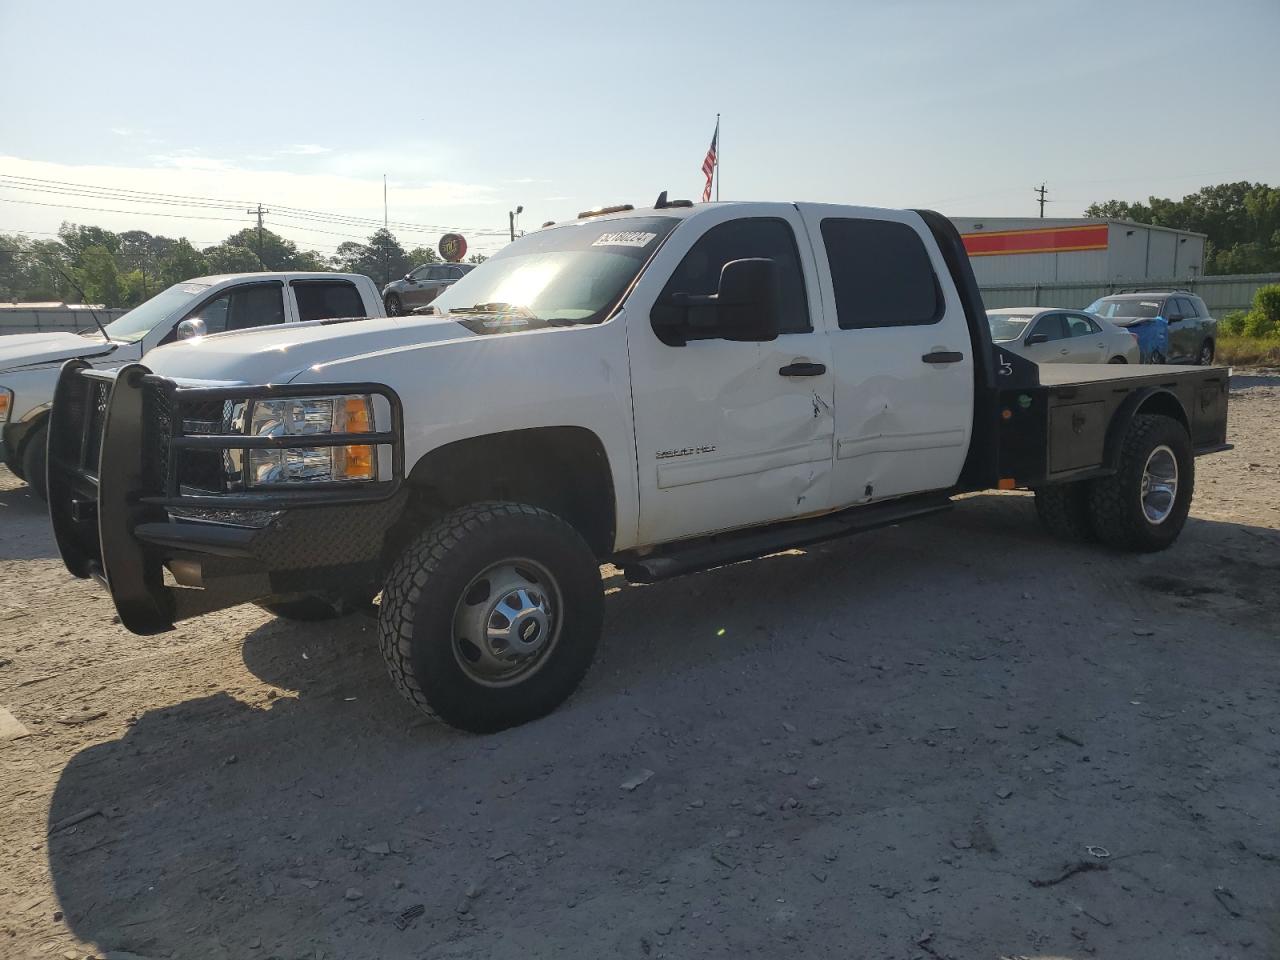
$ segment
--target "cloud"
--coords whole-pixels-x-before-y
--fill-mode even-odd
[[[505,179],[500,182],[511,184],[547,184],[553,182],[548,179],[533,178],[525,177],[523,178]]]
[[[332,152],[332,148],[316,144],[309,143],[305,144],[294,144],[277,152],[287,155],[293,155],[310,156],[324,154]]]

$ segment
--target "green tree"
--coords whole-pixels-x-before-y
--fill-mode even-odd
[[[79,282],[88,303],[99,304],[109,308],[121,306],[124,301],[122,288],[116,263],[111,251],[104,246],[90,245],[81,252],[79,265],[77,271]]]
[[[225,242],[216,246],[205,248],[204,253],[210,272],[216,274],[252,272],[260,270],[257,254],[253,251],[242,246],[231,245]]]
[[[326,269],[323,258],[313,251],[300,251],[296,244],[265,228],[261,235],[261,250],[263,266],[251,268],[275,271],[291,270],[308,271],[321,271]],[[256,227],[248,227],[231,235],[219,246],[244,248],[252,252],[256,259],[259,249],[259,233]]]
[[[426,263],[432,263],[439,262],[441,258],[435,249],[430,247],[418,246],[408,252],[407,257],[411,264],[411,269]]]
[[[1280,270],[1280,189],[1266,184],[1241,181],[1205,187],[1178,200],[1150,196],[1148,204],[1113,200],[1090,204],[1085,216],[1117,218],[1203,233],[1208,237],[1209,247],[1206,253],[1206,274],[1265,272]]]
[[[467,257],[467,263],[480,264],[484,262],[488,259],[487,255],[475,253]]]
[[[78,260],[89,247],[101,247],[113,255],[120,249],[120,239],[118,235],[99,227],[73,224],[68,222],[63,222],[58,231],[58,235],[63,244],[71,251],[74,258]]]
[[[334,267],[341,272],[364,274],[379,284],[384,284],[393,279],[404,276],[414,265],[409,256],[390,231],[378,228],[369,238],[369,242],[363,244],[352,241],[345,242],[339,246],[333,260]]]
[[[162,284],[167,286],[209,273],[206,258],[184,238],[180,238],[159,264],[159,277]]]

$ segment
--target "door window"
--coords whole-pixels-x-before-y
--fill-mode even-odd
[[[303,321],[343,317],[367,317],[362,298],[354,284],[348,281],[296,281],[291,284],[297,300],[299,319]]]
[[[717,293],[722,268],[727,262],[748,258],[768,258],[777,262],[781,280],[781,302],[780,333],[808,333],[811,329],[806,291],[795,238],[791,227],[783,220],[771,218],[744,218],[726,222],[710,228],[686,254],[664,289],[659,302],[667,301],[674,294],[709,295]]]
[[[915,230],[903,223],[869,219],[823,219],[821,230],[832,277],[839,327],[845,329],[934,324],[942,318],[943,299],[927,250]]]
[[[1050,342],[1066,339],[1069,335],[1064,315],[1060,314],[1050,314],[1041,318],[1035,325],[1028,338],[1032,336],[1043,335]]]
[[[1078,337],[1087,337],[1100,333],[1100,329],[1097,324],[1088,318],[1080,315],[1070,314],[1065,316],[1069,336],[1073,338]]]
[[[427,279],[431,267],[427,265],[423,265],[413,270],[410,275],[414,280],[421,281]]]
[[[279,283],[267,283],[235,288],[207,302],[188,316],[203,320],[208,334],[277,324],[284,322],[284,313],[282,293],[284,287]]]
[[[1163,314],[1166,321],[1171,322],[1182,319],[1183,311],[1177,298],[1169,298],[1166,302]]]
[[[1186,298],[1177,298],[1177,302],[1180,313],[1184,319],[1197,318],[1198,312],[1193,302]]]

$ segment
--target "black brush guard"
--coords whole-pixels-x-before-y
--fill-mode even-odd
[[[81,360],[65,364],[55,391],[49,431],[48,487],[50,515],[60,553],[68,570],[77,577],[99,579],[110,591],[122,624],[135,633],[155,634],[190,616],[268,596],[349,583],[374,569],[386,534],[403,508],[402,409],[397,395],[384,386],[369,383],[216,387],[181,386],[134,363],[114,373],[94,370]],[[256,437],[189,431],[192,412],[204,416],[228,401],[350,394],[381,395],[391,405],[391,431],[290,437]],[[391,446],[392,478],[371,482],[318,484],[316,489],[273,489],[246,492],[226,491],[208,468],[208,454],[220,463],[222,450],[353,445]],[[175,559],[201,564],[202,588],[166,585],[164,566]]]

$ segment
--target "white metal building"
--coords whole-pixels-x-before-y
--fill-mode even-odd
[[[1202,234],[1120,220],[1076,218],[1001,218],[951,217],[963,236],[979,285],[1067,283],[1106,283],[1153,280],[1194,280],[1202,277],[1206,237]]]

